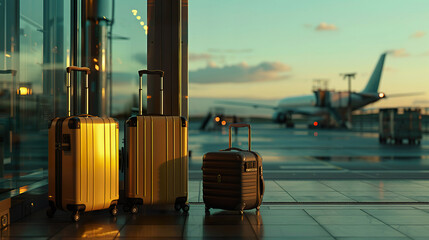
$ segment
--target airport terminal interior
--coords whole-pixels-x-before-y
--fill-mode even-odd
[[[272,239],[429,239],[429,139],[429,106],[425,93],[429,47],[425,41],[428,3],[419,1],[414,3],[382,1],[372,4],[361,1],[280,1],[138,0],[0,0],[0,232],[3,239]],[[113,160],[109,169],[116,177],[104,177],[102,186],[115,196],[101,207],[65,204],[70,196],[67,192],[80,192],[81,176],[110,171],[100,162],[78,168],[76,164],[91,154],[98,156],[99,143],[81,143],[71,132],[78,131],[81,137],[90,136],[90,119],[104,119],[113,125],[110,136],[107,124],[101,130],[104,142],[116,140],[111,152],[103,150],[102,156]],[[262,157],[262,166],[246,163],[240,167],[243,184],[250,184],[243,192],[257,189],[252,199],[263,195],[261,203],[247,209],[246,202],[235,208],[209,206],[209,202],[232,185],[228,176],[217,169],[211,182],[209,159],[205,154],[246,153],[249,148]],[[186,193],[182,202],[154,203],[154,194],[167,198],[182,190]],[[167,139],[170,130],[175,140],[167,140],[157,147],[154,140],[161,128]],[[328,67],[332,51],[339,52],[339,57],[351,56]],[[243,190],[235,188],[223,201],[232,202]],[[153,182],[133,182],[132,176],[139,173]],[[78,183],[57,183],[76,173]],[[94,180],[90,188],[95,199],[101,198]],[[78,143],[83,154],[67,154]],[[131,162],[143,153],[145,165]],[[164,165],[154,163],[158,157],[172,160]],[[408,74],[410,79],[406,87],[397,83]],[[145,163],[149,148],[152,152],[152,165]],[[152,122],[167,115],[165,125]],[[384,24],[396,25],[395,29],[380,30]],[[144,193],[141,206],[137,200],[141,188]],[[420,44],[427,52],[419,54],[415,47]],[[222,185],[223,181],[228,184],[216,191],[210,187]],[[407,31],[409,35],[399,38],[396,34]],[[415,12],[414,16],[405,17],[404,12]],[[257,180],[244,177],[253,173]],[[346,27],[356,27],[351,34]],[[223,151],[229,147],[243,149]],[[161,177],[155,180],[157,168]],[[342,13],[351,8],[350,15]],[[411,78],[419,79],[419,86]],[[358,16],[368,17],[357,21]]]

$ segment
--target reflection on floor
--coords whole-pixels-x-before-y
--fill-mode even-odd
[[[274,180],[266,180],[266,185],[264,199],[264,203],[348,203],[356,202],[361,203],[384,203],[388,202],[395,203],[429,203],[429,180],[373,180],[368,180]],[[190,192],[189,197],[189,202],[203,203],[202,192],[202,181],[196,180],[190,180],[189,185]]]
[[[331,205],[301,205],[287,206],[279,204],[264,204],[259,214],[254,210],[246,211],[243,217],[236,212],[229,211],[211,210],[211,215],[205,215],[204,204],[191,204],[191,209],[188,215],[183,214],[170,210],[156,210],[143,209],[138,215],[133,215],[120,211],[116,218],[110,217],[107,211],[94,212],[85,214],[79,223],[72,223],[68,213],[59,211],[53,219],[47,218],[44,211],[39,211],[28,217],[11,225],[2,231],[2,238],[24,238],[28,237],[44,239],[49,238],[55,239],[94,238],[112,239],[117,238],[144,238],[148,239],[163,238],[209,239],[213,238],[232,239],[372,239],[429,239],[429,205],[351,205],[347,206]]]

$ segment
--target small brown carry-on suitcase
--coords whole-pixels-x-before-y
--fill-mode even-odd
[[[173,205],[178,212],[181,209],[186,212],[189,210],[188,197],[188,163],[187,138],[188,132],[187,122],[184,117],[176,116],[162,116],[163,108],[162,104],[163,90],[161,87],[161,115],[142,116],[142,75],[147,74],[160,75],[162,85],[164,72],[157,70],[139,70],[139,115],[130,117],[126,122],[124,159],[125,187],[125,197],[128,201],[126,206],[133,213],[137,213],[138,209],[138,205]]]
[[[89,68],[67,67],[67,117],[53,119],[49,128],[49,144],[48,148],[49,154],[49,208],[46,214],[52,218],[57,208],[72,212],[72,220],[76,222],[80,220],[80,212],[106,209],[110,209],[111,215],[115,216],[117,212],[117,204],[119,197],[119,182],[118,123],[115,119],[107,117],[97,117],[88,115],[88,80]],[[71,71],[77,71],[86,72],[85,114],[71,117],[70,98],[70,79]]]
[[[264,190],[264,184],[262,164],[262,158],[257,152],[251,151],[251,132],[249,124],[229,124],[229,148],[221,151],[206,153],[203,157],[203,198],[208,214],[210,208],[218,208],[228,210],[239,210],[242,215],[244,210],[256,208],[258,210],[263,198]],[[248,127],[248,151],[231,147],[231,127]]]

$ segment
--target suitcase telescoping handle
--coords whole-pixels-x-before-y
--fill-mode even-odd
[[[239,128],[243,127],[247,127],[248,129],[248,150],[251,151],[251,131],[250,124],[242,123],[234,123],[229,125],[229,149],[233,148],[232,147],[232,143],[231,139],[232,139],[231,129],[234,127]]]
[[[70,66],[66,68],[67,74],[67,80],[66,84],[67,90],[67,117],[71,116],[71,72],[73,71],[77,71],[84,72],[86,73],[85,88],[85,115],[88,115],[89,108],[89,104],[88,97],[89,99],[88,77],[90,73],[90,69],[86,67],[82,67]]]
[[[160,114],[163,115],[163,84],[164,72],[161,70],[140,70],[138,71],[139,75],[139,115],[141,116],[143,113],[142,86],[142,79],[143,75],[159,75],[160,77],[161,84],[160,91]]]

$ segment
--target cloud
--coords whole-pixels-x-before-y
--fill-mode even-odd
[[[207,51],[214,53],[219,53],[236,54],[249,53],[253,52],[253,49],[248,48],[242,49],[217,49],[211,48]]]
[[[400,49],[398,49],[387,51],[390,53],[395,57],[407,57],[411,55],[403,48]]]
[[[139,77],[138,74],[138,70],[136,70],[132,72],[124,72],[114,71],[112,74],[112,78],[114,83],[119,83],[123,84],[124,83],[128,83],[132,84],[133,83],[138,84]]]
[[[133,55],[133,59],[143,65],[147,65],[147,53],[136,53]]]
[[[229,65],[221,67],[218,67],[214,64],[209,64],[204,68],[193,71],[190,71],[189,75],[190,83],[206,84],[207,83],[234,83],[257,82],[268,81],[283,80],[288,78],[290,76],[285,74],[285,72],[289,72],[291,68],[287,65],[283,63],[279,62],[263,62],[257,65],[251,66],[244,62],[239,64],[233,65]]]
[[[424,37],[426,33],[422,31],[418,31],[416,32],[409,37],[411,38],[420,38]]]
[[[419,105],[419,106],[423,105],[427,105],[425,106],[429,105],[429,99],[423,99],[422,98],[414,100],[412,104],[415,105]]]
[[[203,60],[208,61],[214,58],[213,57],[211,54],[204,53],[200,54],[190,53],[188,57],[189,61],[199,61]]]
[[[383,71],[388,72],[397,72],[397,70],[398,69],[394,68],[388,66],[384,66]]]
[[[325,22],[321,22],[315,29],[315,30],[320,31],[332,31],[337,30],[337,27],[333,24],[329,24]]]

